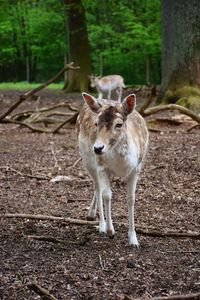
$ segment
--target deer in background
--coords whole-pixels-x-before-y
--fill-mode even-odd
[[[102,76],[97,77],[93,75],[90,76],[91,83],[91,87],[96,88],[98,92],[98,99],[102,99],[103,97],[103,93],[107,92],[108,93],[107,98],[109,101],[111,97],[111,92],[115,90],[118,95],[118,102],[121,102],[122,90],[122,88],[125,88],[124,81],[123,77],[119,75],[112,75],[101,77]]]
[[[112,237],[115,233],[111,215],[111,189],[110,184],[112,176],[115,176],[127,179],[127,192],[128,214],[129,227],[128,236],[130,245],[138,246],[134,222],[134,206],[136,185],[142,162],[144,159],[148,143],[148,132],[145,121],[139,113],[135,110],[136,100],[136,96],[132,93],[124,99],[122,103],[110,100],[101,99],[101,101],[86,93],[82,94],[85,103],[81,110],[77,119],[76,130],[77,128],[79,149],[84,164],[94,183],[94,193],[88,214],[88,219],[92,220],[96,217],[97,205],[99,210],[99,233],[106,233]],[[104,216],[103,201],[105,206],[106,222]]]

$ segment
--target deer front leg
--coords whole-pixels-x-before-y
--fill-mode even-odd
[[[113,236],[115,232],[114,229],[111,216],[111,197],[110,180],[108,174],[104,171],[106,170],[100,170],[98,173],[98,179],[99,187],[99,191],[97,191],[97,200],[99,208],[99,214],[100,220],[99,231],[102,232],[106,232],[109,236]],[[105,204],[106,218],[106,224],[104,220],[103,204],[103,200]],[[102,227],[103,229],[105,224],[105,231],[102,230]]]
[[[117,90],[118,98],[118,102],[121,103],[122,91],[122,87],[119,87]]]
[[[100,99],[100,101],[103,97],[103,93],[100,91],[98,91],[98,99]]]
[[[134,212],[135,194],[137,181],[138,177],[138,173],[133,172],[128,178],[127,187],[127,195],[128,209],[128,213],[129,229],[128,234],[129,244],[138,247],[139,245],[136,234],[134,220]]]
[[[91,204],[90,205],[88,213],[87,220],[91,220],[90,221],[94,220],[96,216],[97,206],[96,194],[94,191],[94,193]]]

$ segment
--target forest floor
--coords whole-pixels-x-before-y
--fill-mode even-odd
[[[166,236],[154,236],[138,234],[140,245],[138,250],[128,246],[127,208],[126,201],[126,184],[124,180],[115,179],[112,186],[113,194],[112,211],[116,234],[114,239],[99,235],[97,227],[86,225],[75,225],[62,221],[38,220],[2,217],[6,213],[18,213],[47,215],[85,219],[93,190],[91,181],[80,161],[75,167],[71,167],[79,157],[74,126],[68,125],[57,134],[33,133],[28,129],[15,124],[0,124],[0,294],[0,299],[5,300],[40,299],[39,295],[28,288],[28,283],[33,281],[47,290],[57,299],[85,299],[89,300],[112,299],[122,299],[125,294],[134,298],[147,299],[152,297],[195,293],[200,292],[200,239]],[[169,124],[167,120],[163,122],[155,121],[154,115],[152,125],[160,131],[150,133],[150,142],[147,157],[141,173],[137,188],[135,208],[136,223],[140,226],[154,228],[158,231],[200,232],[200,132],[198,128],[188,133],[187,129],[193,124],[187,119],[178,125]],[[73,104],[79,106],[81,101],[80,95],[65,95],[61,92],[48,90],[41,92],[41,106],[58,102],[64,99],[71,100]],[[0,90],[0,108],[2,113],[19,97],[20,91],[12,90]],[[72,180],[57,183],[28,177],[27,174],[45,176],[68,175]],[[32,100],[28,100],[19,107],[18,111],[31,108],[35,105]],[[156,117],[180,117],[179,113],[164,113],[157,114]],[[33,239],[33,236],[52,237],[49,241]],[[139,103],[148,95],[137,93]],[[56,239],[62,241],[56,243]]]

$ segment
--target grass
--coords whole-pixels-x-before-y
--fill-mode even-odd
[[[42,83],[37,83],[19,82],[0,82],[0,89],[10,89],[27,90],[32,89],[39,86]],[[62,82],[58,83],[54,83],[50,84],[47,88],[52,89],[62,89],[64,84],[65,83]]]

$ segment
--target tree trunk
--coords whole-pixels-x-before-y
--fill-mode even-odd
[[[150,54],[147,54],[146,59],[146,83],[148,87],[150,84],[150,72],[151,58]]]
[[[186,97],[186,98],[191,97],[200,99],[200,33],[200,0],[161,0],[161,12],[162,26],[163,40],[162,63],[162,78],[160,94],[159,93],[158,102],[174,103],[181,98]]]
[[[90,51],[87,31],[86,22],[85,11],[83,6],[81,0],[65,0],[66,9],[67,15],[67,21],[68,43],[68,58],[69,62],[74,62],[75,66],[79,66],[81,70],[69,70],[68,75],[68,80],[63,89],[68,92],[77,91],[87,91],[89,82],[89,75],[91,75],[91,64]]]

